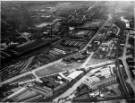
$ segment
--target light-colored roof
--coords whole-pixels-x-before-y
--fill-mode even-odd
[[[84,71],[76,71],[72,73],[68,76],[66,77],[74,79],[82,73]]]
[[[48,22],[45,22],[37,25],[36,26],[37,28],[41,28],[46,26],[52,23]]]

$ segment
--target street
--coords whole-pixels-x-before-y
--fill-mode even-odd
[[[77,88],[82,82],[85,78],[85,76],[84,76],[78,81],[70,88],[61,95],[54,99],[54,102],[57,102],[60,98],[64,98],[68,96],[72,93],[75,92],[73,91],[77,89]],[[93,37],[84,48],[83,50],[86,50],[89,45],[93,40],[95,38],[96,38],[99,32],[104,26],[105,24],[106,26],[106,22],[107,24],[110,19],[108,16],[108,19],[106,21],[97,32]],[[86,65],[90,62],[92,57],[94,53],[93,51],[86,60],[81,66],[81,68],[87,68]],[[95,66],[96,66],[101,65],[100,66],[104,64],[105,66],[106,62],[102,63],[100,65],[100,63],[97,65],[97,64],[92,66],[88,66],[93,68]],[[88,73],[86,75],[90,73],[88,71]]]

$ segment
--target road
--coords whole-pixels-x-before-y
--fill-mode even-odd
[[[77,88],[77,87],[81,85],[82,82],[86,77],[89,73],[89,72],[85,75],[79,80],[70,88],[62,94],[53,100],[53,101],[57,103],[57,102],[60,98],[64,98],[71,95]],[[91,68],[97,68],[102,66],[107,65],[114,63],[114,61],[105,61],[107,62],[103,62],[98,64],[92,65],[88,67],[85,68],[93,67]],[[87,70],[88,70],[88,69],[87,68]]]
[[[123,56],[120,58],[122,60],[124,67],[125,70],[128,76],[127,82],[130,84],[134,91],[135,91],[135,85],[134,83],[133,85],[134,81],[131,76],[128,65],[126,61],[127,55],[126,54],[128,45],[129,33],[128,31],[128,34],[126,36],[126,42],[124,46]]]
[[[57,102],[60,98],[64,98],[68,96],[76,90],[77,88],[82,82],[85,78],[88,73],[84,76],[78,81],[70,88],[62,94],[53,100],[55,101],[53,102]],[[88,44],[92,44],[90,43],[97,37],[100,30],[103,29],[103,28],[108,22],[109,21],[112,19],[109,17],[108,18],[106,21],[99,29],[93,37],[83,49],[82,51],[88,49],[86,48],[90,45]],[[88,68],[86,66],[88,62],[90,62],[91,59],[94,53],[93,51],[82,65],[81,67],[86,68]],[[108,63],[105,62],[103,63],[102,63],[98,65],[97,64],[92,66],[89,67],[93,67],[96,66],[94,67],[104,65]]]
[[[87,49],[87,48],[91,43],[97,36],[101,29],[102,31],[103,28],[108,22],[109,21],[112,19],[109,13],[108,18],[106,21],[99,29],[89,42],[87,44],[81,51],[83,51]]]
[[[98,34],[100,31],[100,29],[101,31],[108,22],[109,21],[112,19],[110,14],[109,13],[108,18],[104,24],[103,24],[92,38],[83,49],[82,51],[85,50],[87,50],[88,47],[92,42],[98,35]],[[94,54],[94,53],[93,51],[82,65],[82,68],[86,68],[85,67],[88,63],[88,61],[89,63],[91,59]]]

